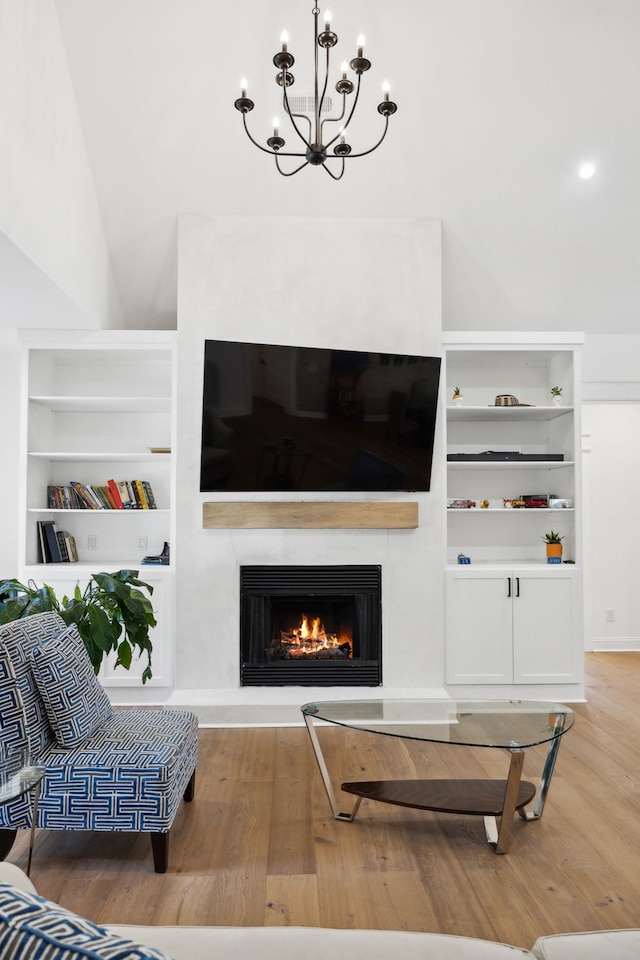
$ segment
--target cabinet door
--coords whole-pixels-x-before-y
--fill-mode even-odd
[[[514,583],[513,621],[514,627],[514,682],[519,683],[563,683],[575,681],[579,672],[578,663],[582,653],[576,647],[580,637],[574,591],[574,579],[572,571],[554,569],[534,574],[528,573],[524,576],[516,575]]]
[[[511,683],[513,674],[512,651],[512,606],[513,579],[507,572],[474,570],[449,571],[446,576],[446,679],[448,683]]]

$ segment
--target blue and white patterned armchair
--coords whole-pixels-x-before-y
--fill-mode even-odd
[[[57,613],[41,613],[0,627],[0,747],[29,750],[30,763],[46,766],[37,811],[36,826],[45,829],[150,832],[156,873],[164,873],[168,867],[168,834],[181,800],[193,799],[198,748],[196,715],[187,711],[148,709],[114,710],[96,677],[76,627],[68,627]],[[13,840],[10,831],[30,827],[32,806],[27,795],[0,806],[0,849],[5,855]]]

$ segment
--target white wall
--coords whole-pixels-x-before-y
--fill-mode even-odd
[[[585,645],[587,649],[640,649],[640,553],[637,548],[637,535],[640,530],[640,500],[635,494],[634,486],[640,471],[640,335],[600,335],[587,335],[583,352],[583,471],[585,571]],[[607,620],[607,610],[613,611],[613,620]]]
[[[199,494],[199,467],[202,391],[203,343],[205,337],[439,355],[441,351],[440,300],[440,223],[428,220],[343,220],[337,232],[335,221],[318,218],[208,218],[188,215],[180,221],[178,328],[178,388],[177,621],[176,685],[190,703],[201,695],[219,703],[241,701],[243,695],[253,702],[287,702],[281,688],[239,688],[239,564],[244,563],[308,563],[310,553],[318,563],[382,563],[383,588],[384,686],[389,689],[439,690],[443,682],[443,483],[441,429],[434,457],[435,468],[431,493],[416,495],[395,494],[401,499],[419,500],[420,524],[417,530],[242,530],[202,530],[202,502],[208,500],[244,500],[246,495]],[[325,493],[313,499],[349,499],[349,495]],[[424,620],[416,630],[416,597]],[[291,499],[291,495],[269,494],[268,499]],[[366,499],[387,499],[392,495],[370,494]],[[288,687],[289,694],[299,702],[300,692]]]
[[[585,547],[587,583],[586,598],[587,646],[592,649],[640,649],[640,499],[635,490],[640,472],[640,403],[593,404],[589,403],[583,407],[583,428],[585,436],[584,469]],[[607,611],[612,611],[613,621],[607,620]]]
[[[18,501],[18,484],[21,473],[19,465],[20,427],[18,414],[20,391],[20,356],[17,339],[13,333],[3,336],[3,348],[0,352],[0,407],[4,412],[2,437],[3,455],[0,459],[0,499],[4,506],[0,527],[0,580],[18,576],[18,512],[16,508]]]
[[[96,193],[79,119],[57,16],[54,0],[0,0],[0,211],[0,232],[80,310],[87,326],[100,327],[122,326],[122,317],[109,260]],[[48,317],[16,316],[15,297],[5,297],[0,286],[0,327],[46,326]],[[78,326],[77,311],[70,309],[70,326]],[[27,304],[30,293],[25,283]]]

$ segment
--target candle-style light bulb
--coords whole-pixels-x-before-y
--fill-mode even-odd
[[[324,15],[325,27],[325,31],[330,31],[331,27],[331,11],[327,8]]]
[[[282,52],[287,52],[287,46],[289,39],[288,33],[286,29],[282,31],[281,38],[282,48]]]
[[[389,101],[390,85],[388,81],[384,81],[382,87],[385,101]]]
[[[242,98],[246,98],[247,90],[247,86],[248,86],[246,78],[242,78],[240,82],[241,88],[241,96]]]
[[[357,37],[357,46],[358,50],[357,54],[358,58],[363,58],[363,50],[365,43],[365,39],[362,33]]]
[[[348,65],[346,61],[343,61],[341,65],[342,77],[343,80],[346,80],[347,78]]]
[[[278,138],[279,134],[279,120],[276,116],[273,120],[273,136]]]

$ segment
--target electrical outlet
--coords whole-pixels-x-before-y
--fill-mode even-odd
[[[145,536],[139,536],[137,542],[138,549],[143,550],[147,550],[148,544],[148,538]]]
[[[615,610],[613,609],[607,609],[605,613],[607,622],[615,622]]]
[[[88,549],[93,550],[97,549],[98,545],[98,539],[97,535],[88,535],[88,541],[87,543]]]

